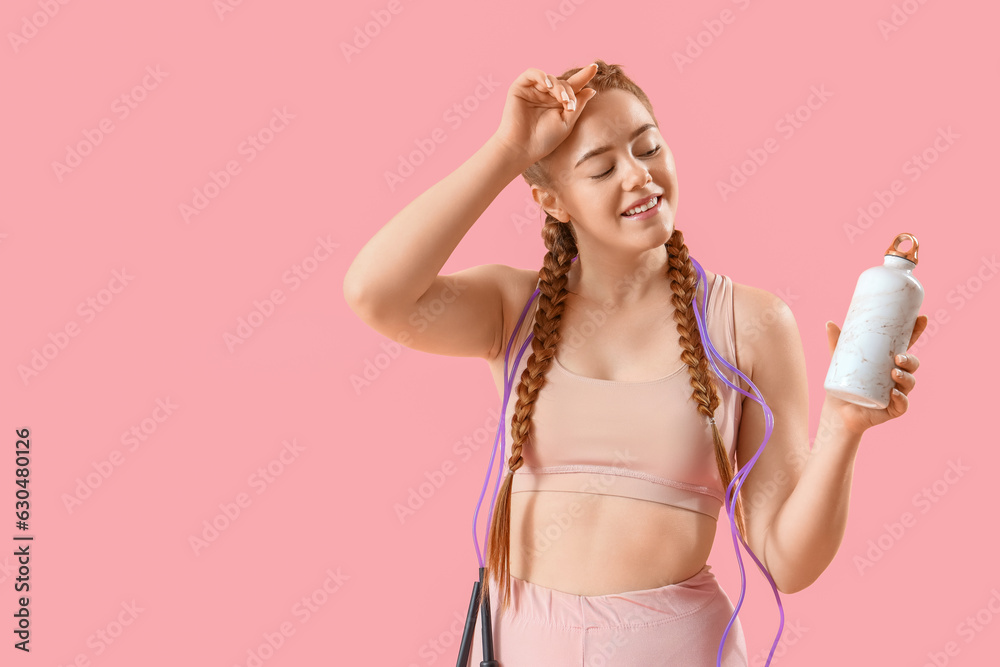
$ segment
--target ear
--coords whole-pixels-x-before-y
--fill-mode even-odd
[[[559,199],[547,190],[536,185],[531,185],[531,193],[534,200],[542,209],[550,214],[554,217],[563,222],[569,222],[569,214],[559,204]]]

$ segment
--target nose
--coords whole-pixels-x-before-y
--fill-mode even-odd
[[[623,169],[624,173],[623,182],[623,186],[628,190],[632,190],[642,188],[652,180],[651,174],[641,161],[632,157]]]

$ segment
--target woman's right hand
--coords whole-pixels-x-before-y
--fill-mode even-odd
[[[597,72],[597,64],[590,64],[564,81],[535,68],[528,68],[513,82],[508,91],[500,125],[494,136],[502,145],[520,158],[526,168],[551,152],[568,136],[586,104],[598,91],[584,87]]]

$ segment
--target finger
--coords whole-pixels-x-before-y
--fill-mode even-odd
[[[826,329],[828,338],[828,342],[831,356],[834,354],[841,330],[836,324],[829,320],[826,324]]]
[[[591,63],[578,71],[567,79],[575,91],[581,90],[585,84],[591,80],[598,70],[596,63]]]
[[[536,68],[529,68],[522,73],[518,78],[516,83],[547,94],[551,87],[551,78],[543,70]]]
[[[577,93],[577,112],[582,111],[587,102],[597,95],[597,90],[590,88],[585,88]]]
[[[890,407],[889,405],[890,412],[895,412],[895,417],[903,414],[908,410],[909,401],[907,396],[898,390],[893,389],[890,401]],[[894,406],[895,410],[892,409]]]
[[[927,317],[924,315],[919,315],[916,320],[909,342],[907,345],[908,350],[920,336],[926,328],[928,321]]]
[[[920,362],[918,357],[911,353],[908,353],[904,355],[898,355],[895,359],[896,365],[912,373],[916,371],[920,366]],[[900,357],[906,357],[901,362]]]
[[[545,85],[546,75],[543,71],[534,67],[530,67],[525,70],[514,80],[514,84],[520,86],[527,88],[532,88],[541,92],[547,92],[549,87]]]
[[[570,107],[573,103],[573,99],[567,92],[564,96],[566,85],[564,81],[538,70],[538,77],[531,77],[529,90],[540,92],[540,97],[532,101],[537,105],[555,108],[561,108],[565,111],[570,111]]]
[[[907,394],[915,387],[915,377],[910,373],[895,367],[891,372],[892,378],[897,388],[905,394]]]
[[[559,79],[537,68],[533,68],[524,72],[520,81],[525,90],[535,93],[538,97],[530,97],[532,103],[542,106],[559,107],[565,107],[565,102],[559,97]]]
[[[576,93],[570,84],[564,80],[557,80],[552,90],[553,95],[557,97],[567,111],[577,111],[577,102]]]

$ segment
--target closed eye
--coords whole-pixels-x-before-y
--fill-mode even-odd
[[[609,175],[613,171],[614,167],[613,166],[605,172],[601,174],[595,176],[591,176],[592,180],[597,180],[602,179]],[[645,153],[640,157],[650,157],[658,153],[661,147],[658,145],[646,153]]]

